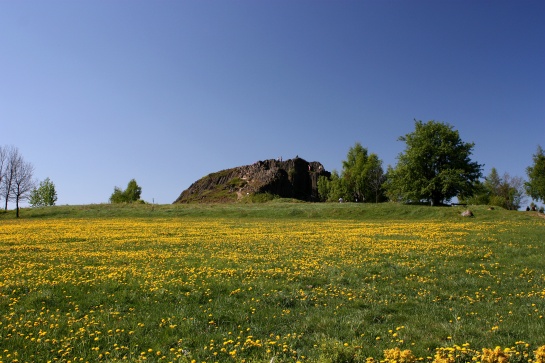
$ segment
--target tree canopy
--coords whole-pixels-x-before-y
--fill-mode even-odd
[[[47,177],[44,181],[40,182],[39,186],[31,191],[29,198],[29,203],[32,207],[53,206],[57,200],[57,195],[54,183]]]
[[[457,130],[447,123],[432,121],[425,123],[415,120],[415,131],[399,138],[406,143],[405,151],[398,156],[398,163],[395,168],[388,169],[388,179],[386,185],[388,195],[390,199],[408,202],[428,202],[434,205],[439,205],[449,201],[456,196],[468,196],[473,193],[474,183],[481,175],[482,166],[470,159],[474,144],[462,141]]]
[[[525,184],[525,188],[528,195],[535,200],[540,200],[545,202],[545,152],[539,145],[536,152],[533,156],[533,165],[528,167],[526,171],[529,179]]]
[[[384,173],[382,167],[382,162],[375,153],[369,154],[367,149],[358,142],[350,148],[347,154],[346,160],[343,161],[343,169],[341,175],[334,171],[329,179],[322,176],[318,182],[318,190],[320,195],[323,200],[335,201],[341,198],[348,201],[371,202],[380,202],[385,200],[382,185],[384,181]]]
[[[112,203],[131,203],[140,200],[140,197],[142,189],[133,178],[128,184],[126,189],[124,191],[118,187],[114,187],[114,191],[109,200]]]

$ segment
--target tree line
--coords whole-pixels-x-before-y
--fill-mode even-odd
[[[397,139],[406,143],[405,150],[397,156],[398,163],[394,167],[390,166],[384,171],[382,160],[375,153],[371,153],[359,143],[350,148],[344,161],[340,173],[334,169],[330,177],[321,176],[318,180],[317,187],[321,201],[346,201],[379,203],[387,201],[409,203],[424,203],[432,205],[443,205],[449,203],[455,196],[461,204],[487,204],[515,210],[520,208],[527,194],[534,200],[545,202],[545,152],[539,145],[533,157],[533,164],[526,169],[528,180],[505,173],[501,176],[496,168],[492,168],[489,174],[483,179],[482,171],[483,165],[471,160],[474,143],[463,142],[457,130],[447,123],[432,121],[424,122],[415,120],[415,130]],[[49,206],[55,205],[58,197],[53,182],[48,178],[38,183],[33,178],[34,167],[30,162],[25,161],[18,149],[12,146],[0,146],[0,199],[4,204],[4,210],[7,210],[8,202],[14,202],[16,206],[16,217],[19,217],[19,204],[27,199],[32,207]],[[133,178],[124,190],[116,186],[109,199],[110,203],[124,203],[143,202],[140,198],[142,189]]]
[[[370,152],[358,142],[350,148],[340,173],[334,170],[329,177],[321,176],[318,181],[318,192],[322,201],[382,202],[387,201],[410,203],[424,203],[432,205],[443,205],[448,203],[456,196],[461,204],[483,204],[500,206],[507,209],[519,209],[524,201],[526,195],[537,201],[545,201],[545,154],[540,145],[533,157],[533,164],[527,168],[528,181],[524,181],[521,177],[512,176],[507,173],[500,176],[496,168],[492,168],[489,175],[483,178],[482,171],[483,165],[471,159],[474,143],[463,142],[457,130],[447,123],[432,121],[424,122],[415,120],[415,131],[398,138],[406,144],[405,150],[397,156],[398,163],[394,167],[390,166],[384,171],[380,158],[375,154]]]
[[[34,169],[33,165],[24,159],[18,148],[11,146],[0,146],[0,199],[4,204],[4,211],[7,211],[9,202],[14,202],[16,207],[16,217],[19,217],[20,210],[19,206],[21,202],[28,200],[31,206],[39,206],[54,205],[57,199],[57,196],[54,184],[48,178],[38,184],[33,177]]]

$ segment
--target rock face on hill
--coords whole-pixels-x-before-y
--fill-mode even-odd
[[[298,157],[284,161],[271,159],[257,162],[251,165],[242,166],[224,170],[210,174],[193,183],[188,189],[184,190],[174,203],[217,202],[233,202],[259,194],[267,193],[284,198],[293,198],[306,201],[318,201],[317,181],[320,176],[330,176],[321,163],[317,162],[308,162],[301,158]]]

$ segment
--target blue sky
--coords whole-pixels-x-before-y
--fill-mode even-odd
[[[545,148],[545,1],[500,1],[395,0],[377,1],[249,1],[53,1],[0,1],[0,145],[14,145],[34,167],[37,180],[49,178],[56,184],[59,204],[86,204],[107,202],[115,185],[124,188],[133,177],[143,189],[142,199],[169,204],[194,181],[211,172],[281,156],[286,159],[298,156],[323,163],[327,170],[340,169],[349,148],[357,141],[379,156],[386,165],[395,165],[406,144],[396,139],[414,130],[414,119],[444,121],[459,130],[462,140],[475,143],[473,159],[484,165],[485,175],[492,167],[522,178],[539,143]]]

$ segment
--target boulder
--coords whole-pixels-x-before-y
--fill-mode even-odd
[[[466,210],[461,213],[461,216],[466,217],[474,217],[474,216],[473,212],[469,210]]]

